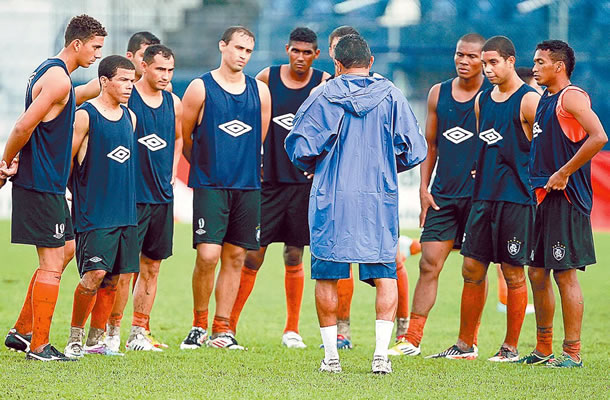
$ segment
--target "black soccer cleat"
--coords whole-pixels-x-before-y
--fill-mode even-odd
[[[66,356],[51,345],[47,344],[41,352],[28,351],[26,355],[26,360],[49,361],[77,361],[77,358],[70,358]]]
[[[6,336],[5,341],[5,345],[9,350],[19,352],[25,352],[29,351],[30,347],[30,343],[32,339],[32,335],[23,335],[17,332],[13,327]]]

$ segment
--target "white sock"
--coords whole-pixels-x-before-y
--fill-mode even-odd
[[[320,331],[325,352],[325,360],[328,361],[331,359],[338,359],[339,357],[337,349],[337,325],[332,325],[334,326],[321,327]]]
[[[375,321],[376,341],[376,346],[374,356],[382,356],[387,359],[388,348],[391,340],[394,323],[393,321],[377,320]]]

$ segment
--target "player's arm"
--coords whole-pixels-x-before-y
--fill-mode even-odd
[[[84,158],[86,151],[87,141],[86,139],[88,135],[89,127],[89,115],[87,111],[83,109],[76,110],[74,124],[72,145],[71,162],[71,171],[72,173],[74,160],[78,155],[78,161],[81,162]]]
[[[183,147],[182,151],[187,161],[191,162],[192,138],[192,132],[199,121],[204,109],[206,92],[203,80],[199,79],[194,79],[189,85],[186,90],[182,100],[183,111],[182,114],[182,129]]]
[[[428,147],[426,160],[421,164],[420,171],[421,178],[420,181],[420,203],[421,209],[419,219],[420,227],[423,227],[429,206],[438,211],[439,208],[429,190],[430,183],[433,171],[437,162],[437,125],[438,123],[437,108],[440,90],[440,84],[436,84],[430,89],[427,102],[427,114],[425,130],[425,136]]]
[[[533,126],[535,121],[535,116],[538,103],[540,99],[540,95],[536,92],[527,92],[524,96],[521,102],[521,107],[522,125],[525,134],[528,140],[531,141],[532,137]]]
[[[80,105],[86,101],[92,99],[96,97],[100,94],[101,90],[100,83],[98,78],[94,78],[87,83],[86,84],[77,86],[74,90],[75,92],[76,106]]]
[[[264,142],[267,134],[271,118],[271,96],[270,91],[268,87],[265,83],[261,81],[257,81],[261,106],[261,116],[262,138],[262,142]]]
[[[41,86],[40,92],[30,105],[27,110],[20,115],[10,133],[3,153],[2,160],[6,165],[10,165],[15,157],[30,139],[32,133],[36,127],[52,109],[55,106],[61,104],[70,93],[72,87],[70,79],[60,67],[51,67],[44,75],[40,82]]]
[[[256,75],[256,79],[263,82],[267,85],[269,85],[269,79],[270,71],[270,67],[267,67],[262,70]]]
[[[136,129],[137,121],[137,117],[135,113],[130,109],[128,109],[129,111],[132,123],[132,125],[134,133],[135,133]]]
[[[568,90],[563,96],[563,106],[564,110],[572,114],[588,135],[588,137],[580,148],[572,158],[550,177],[545,187],[546,191],[555,190],[561,190],[565,189],[570,175],[572,174],[593,158],[604,146],[608,142],[608,138],[598,117],[592,109],[588,98],[584,93],[574,90]]]
[[[173,165],[172,174],[172,178],[171,183],[174,184],[178,171],[178,166],[182,152],[183,144],[182,129],[183,107],[181,102],[179,98],[174,94],[172,94],[174,101],[175,123],[175,144]]]

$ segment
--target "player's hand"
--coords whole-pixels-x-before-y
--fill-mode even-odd
[[[420,198],[421,210],[419,218],[420,228],[423,227],[426,218],[427,212],[430,207],[437,211],[441,208],[436,204],[434,199],[430,192],[426,189],[427,190],[420,190]]]
[[[2,178],[0,178],[0,190],[6,183],[6,179]]]
[[[6,162],[3,159],[0,165],[0,179],[6,179],[9,177],[13,176],[17,173],[19,164],[19,153],[12,161],[10,166],[7,166]]]
[[[548,193],[552,190],[564,190],[566,187],[569,179],[569,175],[565,173],[558,169],[550,178],[544,188]]]
[[[304,175],[307,179],[311,179],[315,176],[314,175],[313,173],[303,172]]]

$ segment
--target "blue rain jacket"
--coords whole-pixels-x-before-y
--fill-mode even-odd
[[[314,174],[308,209],[312,254],[318,259],[339,262],[370,263],[389,263],[395,261],[399,233],[397,173],[413,168],[426,158],[427,144],[414,115],[404,95],[387,79],[380,77],[343,75],[329,81],[310,96],[302,105],[295,116],[293,128],[285,140],[285,148],[292,163],[303,170]]]

